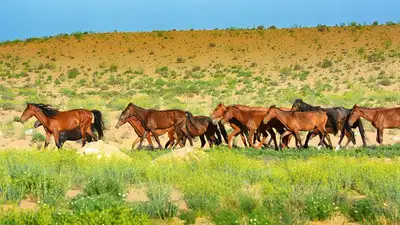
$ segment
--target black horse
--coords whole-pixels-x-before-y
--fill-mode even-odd
[[[79,128],[76,128],[76,129],[64,132],[60,132],[59,140],[60,146],[63,146],[64,142],[68,140],[71,141],[77,141],[82,139],[82,136]],[[34,128],[36,128],[42,126],[42,124],[38,119],[34,124]],[[89,135],[87,136],[86,137],[88,142],[92,142],[93,141],[91,136]],[[93,131],[93,128],[92,129]]]
[[[351,127],[348,122],[350,116],[351,110],[343,107],[324,108],[317,106],[312,106],[302,101],[302,99],[296,99],[292,106],[292,110],[307,112],[308,111],[326,111],[328,116],[328,121],[326,125],[326,130],[327,128],[328,133],[332,133],[336,135],[338,130],[341,130],[340,138],[336,149],[339,149],[345,134],[348,140],[345,146],[347,147],[351,140],[352,144],[356,144],[355,135],[351,128],[359,128],[360,133],[363,143],[364,148],[366,144],[365,132],[361,121],[359,118]],[[308,142],[317,134],[310,132],[307,136],[306,142],[304,147],[308,147]]]

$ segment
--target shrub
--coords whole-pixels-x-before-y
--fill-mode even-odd
[[[118,66],[115,64],[111,64],[109,67],[109,72],[117,72]]]
[[[322,68],[328,68],[332,66],[332,64],[331,60],[330,60],[326,58],[324,59],[323,60],[323,61],[318,63],[317,66],[321,67]]]
[[[369,63],[376,62],[381,62],[385,61],[385,58],[383,52],[374,52],[367,56],[367,60]]]
[[[209,47],[212,48],[216,46],[216,44],[214,43],[209,43]]]
[[[69,79],[73,79],[77,77],[80,73],[78,69],[76,68],[72,68],[74,69],[71,69],[67,71],[67,75]]]
[[[45,136],[40,133],[39,133],[35,131],[34,130],[32,137],[32,142],[36,143],[40,142],[44,142],[46,140]]]

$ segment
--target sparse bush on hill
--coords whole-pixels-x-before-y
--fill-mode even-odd
[[[216,44],[214,43],[209,43],[209,47],[212,48],[216,46]]]
[[[67,71],[67,75],[69,79],[73,79],[77,77],[80,73],[78,69],[79,68],[75,68],[71,69]]]
[[[385,61],[385,57],[383,52],[374,52],[367,56],[367,61],[370,63],[377,62],[381,62]]]
[[[318,63],[317,66],[321,67],[322,68],[328,68],[332,66],[332,61],[326,58],[324,59],[323,60],[323,61]]]

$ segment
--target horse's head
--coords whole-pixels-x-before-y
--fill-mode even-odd
[[[291,111],[295,111],[299,110],[299,108],[305,103],[301,100],[303,99],[296,99],[293,104],[291,110]]]
[[[26,121],[31,118],[31,117],[35,115],[35,112],[37,109],[33,104],[29,103],[27,103],[27,106],[22,114],[20,118],[20,120],[22,123]]]
[[[129,103],[127,106],[120,115],[117,122],[116,126],[115,126],[117,129],[125,123],[127,122],[128,117],[133,116],[135,112],[135,110],[132,103]]]
[[[354,126],[352,125],[361,117],[362,113],[359,109],[358,105],[356,104],[355,104],[352,109],[350,113],[349,119],[348,122],[350,126]]]
[[[271,105],[269,109],[268,109],[264,118],[263,119],[263,123],[266,124],[273,119],[276,115],[276,107],[275,105]]]
[[[234,116],[234,114],[233,109],[234,111],[234,106],[228,106],[224,111],[223,115],[220,117],[220,121],[223,123],[225,123],[232,119]]]
[[[224,113],[227,107],[224,104],[220,103],[219,103],[212,113],[211,116],[212,119],[214,124],[215,124],[220,120]]]

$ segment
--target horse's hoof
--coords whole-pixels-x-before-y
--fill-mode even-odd
[[[321,146],[317,146],[317,148],[319,151],[322,147]]]
[[[336,151],[340,150],[340,145],[337,145],[335,149]]]

